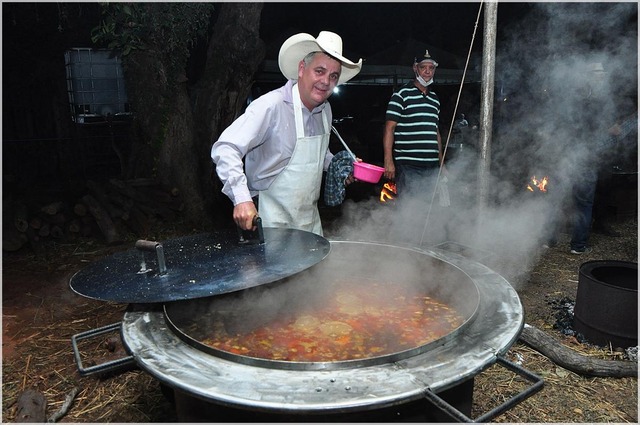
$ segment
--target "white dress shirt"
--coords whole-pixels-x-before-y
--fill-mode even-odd
[[[296,143],[296,135],[292,95],[292,88],[296,81],[290,79],[284,86],[264,94],[249,104],[245,112],[226,129],[222,133],[211,149],[211,157],[216,166],[216,171],[223,184],[222,192],[232,200],[234,206],[240,203],[249,201],[261,191],[267,189],[276,177],[288,163]],[[326,102],[310,111],[303,106],[302,110],[306,137],[323,134],[322,110],[327,108],[330,123],[332,116],[330,104]],[[327,148],[323,169],[327,169],[333,156]]]

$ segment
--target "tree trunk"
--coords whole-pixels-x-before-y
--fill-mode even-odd
[[[123,241],[108,213],[94,197],[90,195],[85,195],[82,199],[84,201],[99,227],[104,237],[107,244],[111,245],[120,243]]]
[[[211,218],[204,210],[202,187],[198,177],[198,172],[201,160],[195,147],[194,125],[189,98],[184,84],[178,90],[174,102],[174,110],[167,125],[166,138],[161,147],[158,159],[158,181],[167,186],[175,186],[179,188],[184,204],[184,216],[188,221],[207,227],[211,225]]]
[[[166,88],[166,81],[161,57],[157,52],[136,50],[123,58],[124,75],[133,118],[131,132],[132,144],[129,159],[125,161],[126,167],[122,171],[123,179],[130,179],[140,177],[152,177],[154,168],[157,148],[163,141],[162,133],[165,122],[164,114],[167,107],[163,94]]]
[[[230,201],[220,193],[220,184],[214,172],[210,154],[211,145],[219,135],[241,112],[251,87],[252,79],[264,57],[265,45],[259,38],[259,26],[263,3],[223,3],[216,4],[217,16],[209,43],[204,68],[199,81],[193,82],[172,74],[167,67],[170,61],[163,57],[163,46],[152,46],[146,51],[134,50],[123,60],[127,89],[132,106],[133,118],[131,157],[123,174],[125,179],[154,176],[165,186],[177,188],[184,203],[183,214],[188,221],[204,229],[219,225],[221,220],[231,221]]]
[[[203,77],[198,82],[192,95],[194,111],[196,145],[194,150],[199,159],[198,177],[202,191],[203,212],[218,226],[232,225],[231,213],[232,205],[229,199],[221,193],[221,184],[215,173],[215,168],[210,156],[211,147],[225,128],[243,112],[250,91],[254,76],[265,55],[266,48],[259,36],[259,29],[263,3],[220,3],[220,12],[209,45]]]

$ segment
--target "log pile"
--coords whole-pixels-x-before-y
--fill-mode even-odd
[[[107,182],[87,181],[86,190],[77,200],[59,200],[36,206],[29,206],[25,203],[17,201],[5,203],[3,210],[3,251],[16,251],[28,244],[35,252],[41,251],[43,243],[49,240],[73,240],[79,237],[102,238],[106,244],[113,245],[124,242],[127,231],[139,238],[146,238],[154,221],[171,221],[176,219],[184,207],[177,190],[164,188],[156,181],[151,179],[119,180],[113,179]]]

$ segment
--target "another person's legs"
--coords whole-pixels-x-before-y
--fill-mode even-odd
[[[610,209],[610,198],[612,191],[612,174],[610,170],[605,170],[599,173],[594,200],[592,232],[614,237],[619,237],[621,234],[612,229],[609,223],[613,215]]]
[[[593,172],[588,172],[574,185],[573,191],[574,207],[573,225],[569,251],[573,254],[581,254],[591,250],[586,246],[589,240],[593,206],[597,180],[597,173]]]

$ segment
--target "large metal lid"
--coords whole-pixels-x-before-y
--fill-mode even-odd
[[[304,270],[323,260],[331,250],[329,240],[313,233],[295,229],[273,228],[263,228],[264,243],[243,243],[239,241],[238,234],[232,231],[224,231],[188,236],[161,242],[139,241],[134,249],[115,254],[93,263],[76,273],[70,280],[70,288],[80,295],[97,300],[130,303],[152,303],[201,298],[240,290],[276,281]]]

